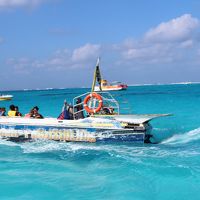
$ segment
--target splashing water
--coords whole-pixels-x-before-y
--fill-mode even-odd
[[[196,128],[198,129],[195,129],[191,131],[187,132],[183,134],[178,134],[174,135],[170,138],[167,139],[162,142],[162,144],[174,144],[172,145],[179,144],[184,144],[189,143],[191,142],[200,140],[200,128]]]

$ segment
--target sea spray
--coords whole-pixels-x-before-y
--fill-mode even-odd
[[[162,140],[162,144],[169,144],[173,145],[178,144],[182,144],[191,143],[191,142],[200,140],[200,128],[198,128],[193,130],[192,130],[188,132],[182,134],[180,133],[181,134],[176,134],[169,138],[163,141]]]

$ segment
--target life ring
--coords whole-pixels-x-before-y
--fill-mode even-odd
[[[99,112],[102,107],[103,103],[102,97],[98,94],[96,93],[91,93],[85,97],[84,102],[84,109],[89,113],[93,114]],[[93,109],[89,108],[88,103],[87,105],[88,101],[92,98],[93,98],[97,99],[99,103],[97,108]]]

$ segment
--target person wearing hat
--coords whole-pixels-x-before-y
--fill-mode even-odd
[[[32,109],[33,113],[31,117],[39,119],[43,119],[44,117],[38,112],[39,110],[40,109],[36,106]]]

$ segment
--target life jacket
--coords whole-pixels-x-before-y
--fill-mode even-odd
[[[11,117],[17,116],[16,115],[16,111],[14,111],[10,110],[9,112],[8,110],[8,116]]]

